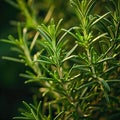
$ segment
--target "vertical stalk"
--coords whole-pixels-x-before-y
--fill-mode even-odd
[[[92,73],[94,78],[97,78],[94,66],[92,61],[90,51],[88,46],[86,49],[88,60],[91,70]]]
[[[23,41],[23,46],[20,47],[22,48],[25,55],[27,59],[27,62],[28,66],[32,68],[33,70],[37,75],[38,76],[42,75],[41,74],[39,67],[35,62],[34,64],[30,54],[30,48],[29,50],[28,46],[26,42],[26,38],[27,28],[24,28],[23,31],[23,36],[22,41],[23,39],[22,43]]]
[[[63,67],[58,66],[57,69],[60,79],[63,77],[62,68]]]

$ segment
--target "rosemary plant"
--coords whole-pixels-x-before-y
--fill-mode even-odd
[[[24,83],[29,83],[36,82],[40,87],[38,90],[41,96],[39,100],[38,104],[34,105],[23,101],[24,106],[25,104],[26,109],[22,112],[20,117],[13,117],[15,119],[44,120],[87,120],[100,119],[104,118],[106,120],[111,119],[109,120],[117,119],[120,115],[120,102],[119,95],[115,93],[116,87],[118,87],[120,80],[119,74],[120,70],[120,43],[120,28],[120,1],[114,0],[106,1],[107,3],[106,10],[104,14],[100,15],[95,12],[97,1],[95,0],[70,0],[70,4],[75,13],[78,20],[78,25],[74,25],[68,29],[64,29],[59,26],[61,26],[62,18],[56,25],[52,18],[48,25],[44,24],[46,23],[38,24],[35,19],[31,17],[26,8],[22,4],[26,1],[18,1],[18,5],[21,5],[21,9],[26,17],[27,26],[21,28],[21,23],[18,24],[18,38],[14,38],[11,34],[7,39],[2,40],[5,42],[13,45],[14,50],[18,52],[18,58],[6,57],[2,58],[22,63],[31,68],[25,73],[20,75],[27,79]],[[29,39],[30,30],[34,32],[33,37]],[[72,45],[70,45],[70,40],[73,40]]]

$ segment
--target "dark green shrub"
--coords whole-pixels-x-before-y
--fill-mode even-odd
[[[14,38],[11,34],[6,41],[6,38],[3,41],[13,45],[14,50],[18,53],[18,58],[6,57],[2,58],[22,63],[29,69],[25,73],[20,75],[27,79],[24,83],[32,83],[36,82],[39,87],[36,101],[35,105],[23,102],[26,108],[22,113],[21,111],[21,117],[15,117],[14,119],[44,120],[85,120],[102,119],[109,120],[118,119],[120,116],[120,100],[119,96],[120,90],[119,91],[120,79],[119,75],[120,71],[120,43],[119,45],[120,39],[120,28],[120,2],[116,0],[110,0],[106,1],[107,5],[106,6],[107,9],[100,14],[96,13],[96,6],[98,5],[96,0],[70,0],[70,4],[76,15],[77,20],[77,24],[73,24],[69,29],[64,29],[60,27],[62,20],[55,24],[53,19],[50,20],[49,25],[45,22],[40,22],[43,24],[39,24],[35,10],[31,9],[32,13],[28,12],[29,9],[26,8],[27,3],[23,0],[21,1],[17,0],[18,3],[10,2],[16,6],[20,5],[19,6],[25,17],[24,24],[22,22],[18,23],[18,38]]]

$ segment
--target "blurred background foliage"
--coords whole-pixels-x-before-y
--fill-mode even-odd
[[[76,24],[78,24],[78,21],[75,16],[71,7],[70,6],[69,0],[0,0],[0,39],[3,38],[7,38],[9,34],[16,36],[17,32],[17,28],[16,26],[18,21],[22,23],[23,25],[24,26],[31,27],[35,24],[40,24],[43,22],[47,24],[50,20],[52,18],[56,19],[54,20],[56,21],[54,22],[59,21],[62,17],[63,19],[62,27],[66,28],[66,29]],[[1,59],[2,56],[16,56],[16,53],[11,52],[10,49],[10,45],[0,42],[0,120],[8,120],[17,115],[17,110],[21,105],[21,101],[24,100],[31,101],[31,100],[34,96],[33,97],[34,86],[28,85],[24,85],[24,79],[19,76],[19,73],[24,73],[25,69],[24,65]],[[98,0],[97,3],[95,10],[97,14],[98,13],[101,14],[105,12],[105,11],[104,7],[108,0]],[[28,19],[30,20],[31,18],[31,21],[27,21]]]

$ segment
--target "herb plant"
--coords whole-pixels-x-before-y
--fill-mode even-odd
[[[67,29],[61,28],[63,19],[59,20],[58,24],[54,19],[50,20],[49,24],[43,23],[39,24],[36,19],[35,15],[33,12],[34,17],[30,17],[32,16],[22,4],[26,2],[22,0],[17,3],[10,2],[15,5],[20,5],[26,19],[24,25],[22,23],[18,23],[18,38],[16,38],[11,35],[6,39],[2,40],[7,43],[12,44],[14,49],[18,54],[18,58],[6,57],[2,58],[10,60],[17,62],[23,63],[29,69],[24,73],[19,75],[28,79],[24,82],[27,84],[36,82],[39,86],[38,90],[40,97],[37,97],[36,104],[30,104],[24,101],[23,102],[26,109],[23,110],[20,117],[14,117],[14,119],[43,120],[88,120],[99,119],[111,120],[116,119],[120,117],[120,100],[119,95],[120,75],[119,77],[120,69],[120,43],[119,45],[120,39],[120,1],[116,0],[106,0],[107,5],[106,10],[100,14],[96,13],[97,0],[70,0],[70,3],[78,21],[78,23]],[[31,33],[31,37],[29,37]],[[117,91],[114,90],[118,89]]]

